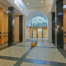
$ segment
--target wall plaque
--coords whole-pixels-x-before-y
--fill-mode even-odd
[[[0,33],[1,35],[1,31]]]

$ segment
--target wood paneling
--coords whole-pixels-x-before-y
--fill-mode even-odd
[[[33,27],[33,38],[37,38],[37,27]],[[42,38],[42,27],[38,27],[38,38]],[[43,37],[46,38],[47,38],[47,27],[43,27]],[[30,38],[32,35],[32,27],[30,27]]]
[[[0,8],[0,45],[4,44],[3,43],[3,26],[4,28],[3,23],[4,17],[3,19],[4,13],[2,8]]]
[[[32,36],[32,27],[30,27],[30,39]]]
[[[47,27],[43,27],[43,37],[46,38],[47,38]]]
[[[15,15],[14,20],[15,21],[14,24],[14,40],[17,44],[19,41],[19,15]]]
[[[33,37],[36,38],[37,36],[37,27],[33,27]]]
[[[5,14],[4,12],[4,31],[3,33],[4,35],[3,34],[4,42],[8,42],[8,14]]]
[[[64,20],[64,36],[66,36],[66,10],[64,10],[64,16],[63,14],[64,18],[63,16]],[[66,43],[66,37],[64,37],[64,43]]]

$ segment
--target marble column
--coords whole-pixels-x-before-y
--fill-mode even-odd
[[[9,7],[8,10],[8,46],[13,46],[14,44],[14,8],[13,7]]]
[[[55,43],[55,12],[53,12],[52,15],[52,43]]]
[[[23,42],[23,15],[20,15],[19,18],[19,42]]]
[[[56,38],[57,42],[56,40],[57,46],[59,48],[64,48],[64,44],[63,33],[63,0],[57,0],[56,3]]]
[[[33,42],[33,24],[31,22],[32,32],[32,36],[31,37]]]
[[[43,37],[43,25],[42,27],[42,39]]]
[[[37,41],[38,39],[38,26],[37,28]]]
[[[32,32],[32,39],[33,37],[33,26],[31,22]]]

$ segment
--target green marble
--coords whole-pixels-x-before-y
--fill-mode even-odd
[[[14,44],[14,8],[13,7],[9,7],[8,10],[8,46],[13,46]]]
[[[20,15],[19,18],[19,42],[23,42],[23,15]]]
[[[63,28],[62,30],[63,26],[63,0],[60,0],[56,1],[56,30],[58,28],[58,32],[56,32],[56,38],[57,36],[56,40],[58,41],[56,41],[58,49],[59,48],[64,48],[64,44],[63,33]],[[58,25],[59,27],[59,28],[57,27]]]
[[[55,43],[55,12],[53,12],[52,15],[52,43]]]

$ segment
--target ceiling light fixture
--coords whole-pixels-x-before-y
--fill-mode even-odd
[[[11,13],[12,12],[8,10],[7,13]]]
[[[66,5],[64,5],[63,8],[66,8]]]
[[[26,4],[29,5],[29,3]]]
[[[40,2],[43,3],[43,1]]]

